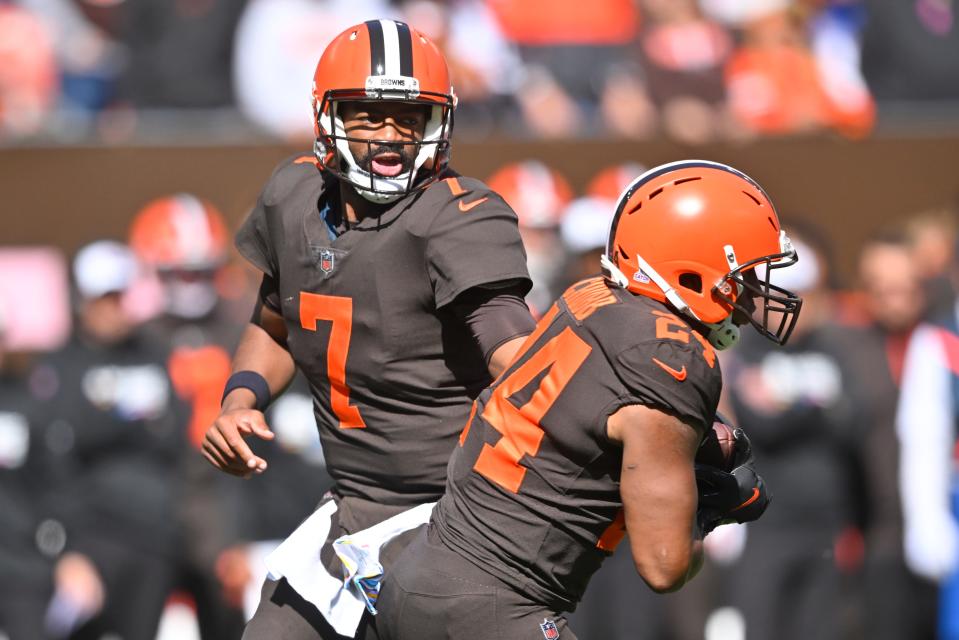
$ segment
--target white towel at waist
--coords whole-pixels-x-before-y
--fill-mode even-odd
[[[331,500],[319,508],[292,533],[266,560],[270,579],[277,580],[283,577],[298,594],[316,607],[338,634],[353,638],[366,607],[375,615],[375,598],[378,593],[382,567],[379,562],[379,552],[387,542],[404,532],[428,522],[434,503],[428,503],[412,508],[364,530],[335,539],[333,549],[340,558],[346,571],[345,576],[332,576],[322,564],[320,553],[329,533],[332,515],[337,509],[335,502]]]

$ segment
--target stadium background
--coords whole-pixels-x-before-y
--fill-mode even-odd
[[[342,28],[370,17],[402,17],[443,43],[460,97],[453,147],[453,167],[484,180],[509,163],[536,159],[564,176],[578,198],[602,169],[628,161],[649,166],[692,156],[728,163],[757,178],[786,217],[817,229],[834,261],[835,321],[870,322],[858,305],[860,248],[878,232],[901,231],[923,261],[918,236],[909,236],[913,220],[933,220],[940,243],[952,249],[959,190],[959,8],[951,0],[625,0],[454,0],[450,2],[355,0],[0,0],[0,188],[3,221],[0,252],[26,247],[53,247],[66,267],[79,247],[103,238],[125,241],[134,215],[151,199],[185,191],[211,202],[235,230],[275,163],[292,153],[308,152],[311,142],[309,91],[312,67],[326,42]],[[833,627],[844,637],[860,637],[872,612],[866,603],[862,554],[851,551],[852,563],[831,562],[841,577],[843,595]],[[68,311],[69,299],[50,305],[48,290],[25,293],[10,283],[30,275],[6,262],[0,277],[0,308],[7,323],[31,316],[16,307]],[[634,637],[698,637],[681,626],[643,631],[643,618],[636,612]],[[41,361],[65,334],[20,347],[30,361]],[[553,252],[569,251],[557,230],[571,198],[563,197],[552,214]],[[852,509],[847,522],[868,541],[868,527]],[[928,298],[928,308],[949,307],[951,300]],[[580,622],[580,638],[596,637]],[[922,273],[931,282],[945,273]],[[837,546],[821,552],[833,559]]]
[[[951,203],[958,190],[955,167],[959,165],[959,133],[946,128],[935,134],[879,134],[858,143],[821,135],[752,141],[746,144],[681,145],[662,139],[628,142],[609,140],[546,141],[509,139],[499,135],[483,142],[455,141],[454,165],[462,174],[489,177],[503,164],[502,159],[541,160],[562,173],[579,192],[600,169],[622,162],[639,161],[649,167],[678,158],[696,157],[728,163],[756,177],[771,195],[780,211],[819,223],[833,241],[846,279],[851,279],[858,245],[872,232],[908,218],[911,214]],[[305,149],[306,145],[243,144],[187,145],[6,148],[0,154],[0,166],[8,215],[3,236],[8,244],[52,244],[69,253],[100,237],[122,236],[131,216],[146,200],[183,190],[212,201],[233,223],[238,224],[257,195],[263,180],[280,159]]]

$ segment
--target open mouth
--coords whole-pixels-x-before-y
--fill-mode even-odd
[[[396,152],[384,152],[376,155],[371,159],[371,168],[374,173],[387,177],[394,177],[400,174],[403,170],[403,159],[401,154]]]

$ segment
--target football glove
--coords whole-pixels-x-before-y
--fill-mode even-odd
[[[699,500],[697,518],[704,536],[721,524],[750,522],[758,519],[766,509],[771,499],[763,480],[753,467],[753,456],[749,440],[742,429],[736,428],[735,433],[736,442],[731,473],[709,465],[697,464],[695,469]]]

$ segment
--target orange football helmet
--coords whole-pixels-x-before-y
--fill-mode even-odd
[[[402,22],[391,20],[371,20],[347,29],[332,41],[321,56],[314,75],[312,98],[316,138],[314,149],[320,167],[352,184],[360,195],[374,202],[390,202],[434,181],[448,164],[455,98],[445,58],[436,45],[424,34]],[[417,142],[412,169],[393,177],[380,176],[361,168],[349,148],[349,141],[362,141],[372,150],[373,146],[390,142],[347,137],[338,108],[343,101],[394,101],[427,105],[431,108],[422,141]]]
[[[559,226],[564,209],[571,202],[573,193],[569,184],[563,176],[543,163],[535,160],[507,164],[494,173],[487,181],[489,188],[501,195],[516,213],[521,228],[555,228]]]
[[[755,181],[732,167],[710,161],[690,160],[666,164],[652,169],[635,179],[620,196],[611,225],[603,265],[609,279],[632,292],[671,304],[677,311],[708,327],[708,340],[719,349],[727,348],[739,340],[739,327],[732,321],[735,312],[743,313],[762,335],[783,345],[794,328],[801,306],[801,298],[769,281],[775,271],[793,264],[798,258],[767,195]],[[752,297],[762,297],[761,313],[752,314]],[[776,326],[770,330],[771,319]]]
[[[160,198],[147,203],[135,216],[130,228],[129,239],[130,246],[142,261],[160,271],[196,271],[216,269],[224,263],[227,257],[228,241],[228,230],[222,215],[212,204],[187,193],[181,193]]]

